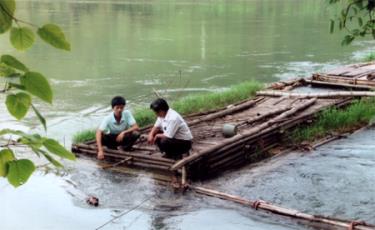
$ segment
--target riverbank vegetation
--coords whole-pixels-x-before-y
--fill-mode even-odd
[[[263,84],[255,81],[249,81],[236,85],[235,85],[226,90],[220,92],[216,92],[193,95],[182,98],[171,103],[171,107],[183,115],[186,115],[194,113],[203,112],[221,108],[237,102],[239,102],[249,98],[254,97],[256,92],[263,89]],[[153,112],[148,108],[143,108],[134,110],[134,116],[139,126],[142,127],[153,124],[156,118]],[[73,137],[73,143],[80,143],[91,140],[95,139],[95,129],[86,130],[76,133]]]
[[[372,121],[375,115],[375,101],[374,97],[369,99],[358,100],[354,102],[350,105],[344,109],[330,108],[319,113],[315,121],[310,125],[297,128],[292,131],[290,136],[293,142],[293,143],[297,144],[306,141],[313,141],[317,139],[322,138],[332,133],[342,133],[347,132],[359,127],[367,124]]]

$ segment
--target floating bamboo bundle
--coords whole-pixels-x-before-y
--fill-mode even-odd
[[[335,83],[342,83],[354,85],[370,86],[375,87],[375,81],[361,79],[355,78],[341,77],[328,75],[320,74],[313,74],[312,79],[313,80],[321,81],[325,81]]]
[[[375,96],[375,92],[361,91],[351,91],[353,92],[346,91],[338,92],[334,91],[334,92],[313,93],[297,93],[293,92],[275,91],[268,90],[266,91],[261,91],[257,92],[258,97],[259,96],[263,96],[284,97],[284,96],[289,97],[310,98],[326,98],[347,97],[373,97]]]
[[[375,88],[375,86],[361,85],[356,85],[347,83],[333,82],[326,81],[312,80],[306,80],[306,82],[312,85],[316,85],[330,87],[335,87],[346,88],[362,90],[371,90]]]
[[[261,200],[250,200],[242,198],[238,196],[233,195],[197,186],[189,185],[189,188],[198,193],[201,194],[235,202],[243,205],[252,207],[256,209],[259,209],[271,212],[280,215],[287,216],[311,222],[324,224],[347,229],[371,230],[375,229],[374,225],[367,224],[364,222],[358,221],[354,221],[342,220],[328,217],[306,214],[296,210],[280,207]]]

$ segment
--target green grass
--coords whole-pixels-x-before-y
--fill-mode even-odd
[[[220,92],[209,93],[201,94],[197,94],[185,97],[179,100],[175,101],[171,103],[171,107],[183,115],[186,115],[198,112],[203,112],[208,111],[214,109],[218,109],[233,103],[241,101],[249,98],[255,96],[255,93],[263,88],[263,84],[258,82],[252,81],[248,81],[231,87],[227,90]],[[156,118],[153,112],[148,108],[141,108],[134,111],[134,116],[137,122],[140,127],[144,127],[154,123]],[[73,137],[73,143],[80,143],[91,140],[95,139],[95,130],[85,130],[75,134]]]
[[[343,132],[348,131],[354,128],[371,122],[375,115],[375,99],[371,98],[372,99],[367,99],[359,100],[342,110],[334,108],[329,109],[322,111],[312,125],[300,127],[292,131],[291,137],[294,143],[300,143],[303,141],[312,141],[325,136],[333,132]]]
[[[81,143],[95,139],[96,130],[92,129],[88,130],[86,130],[78,132],[73,136],[73,143]]]
[[[375,53],[371,53],[367,55],[363,58],[363,61],[370,62],[370,61],[374,61],[375,59]]]

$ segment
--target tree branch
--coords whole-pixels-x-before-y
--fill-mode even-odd
[[[0,4],[0,6],[1,10],[16,22],[19,27],[18,21],[19,22],[30,25],[31,26],[38,28],[38,26],[32,23],[19,19],[15,17],[6,10],[4,6]]]

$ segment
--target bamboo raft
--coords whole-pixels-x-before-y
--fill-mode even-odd
[[[215,197],[279,215],[295,218],[310,224],[316,224],[321,229],[361,229],[366,230],[375,229],[375,226],[361,221],[352,221],[322,216],[307,214],[295,210],[282,207],[260,200],[251,200],[210,189],[192,185],[191,181],[204,179],[244,165],[259,161],[273,155],[272,151],[284,147],[287,131],[304,124],[313,122],[315,116],[324,109],[332,107],[340,108],[350,104],[356,98],[375,96],[372,91],[375,87],[375,62],[351,65],[342,67],[323,73],[317,73],[306,79],[299,79],[274,83],[265,90],[258,92],[256,97],[218,110],[203,113],[191,114],[185,118],[194,136],[193,147],[189,155],[180,160],[165,159],[156,147],[147,145],[145,137],[151,128],[147,127],[141,129],[142,137],[136,144],[133,151],[112,150],[105,148],[105,161],[100,162],[101,168],[129,174],[146,174],[162,184],[170,184],[172,177],[177,177],[180,182],[180,188],[193,190],[198,194]],[[85,155],[96,158],[97,148],[94,140],[84,143],[72,145],[72,151],[78,155]],[[238,130],[236,136],[225,138],[222,131],[223,125],[228,123],[236,126]],[[318,142],[316,146],[324,144],[338,137],[329,137]],[[290,147],[281,149],[286,152]],[[309,88],[317,89],[312,92]],[[342,91],[335,91],[338,87]]]
[[[350,104],[354,99],[369,96],[375,96],[375,92],[369,91],[375,88],[375,63],[371,62],[340,67],[325,73],[315,73],[311,78],[272,83],[265,91],[260,91],[255,97],[218,110],[194,114],[185,118],[194,136],[193,147],[188,156],[180,160],[164,158],[158,149],[154,146],[149,146],[145,137],[149,131],[150,127],[141,128],[141,137],[134,147],[133,151],[112,150],[105,148],[105,161],[101,163],[104,168],[111,168],[112,170],[129,172],[128,168],[134,173],[151,172],[155,179],[164,182],[170,182],[173,175],[177,176],[182,184],[191,181],[205,179],[235,168],[258,161],[270,156],[270,151],[281,146],[285,137],[285,133],[299,125],[310,122],[318,112],[330,107],[340,107]],[[85,143],[73,144],[72,151],[78,155],[85,155],[96,158],[97,148],[94,140]],[[223,124],[232,124],[236,126],[238,131],[236,135],[226,139],[222,133]],[[309,88],[320,89],[317,93],[308,93]],[[336,90],[340,88],[339,92],[331,90]]]

